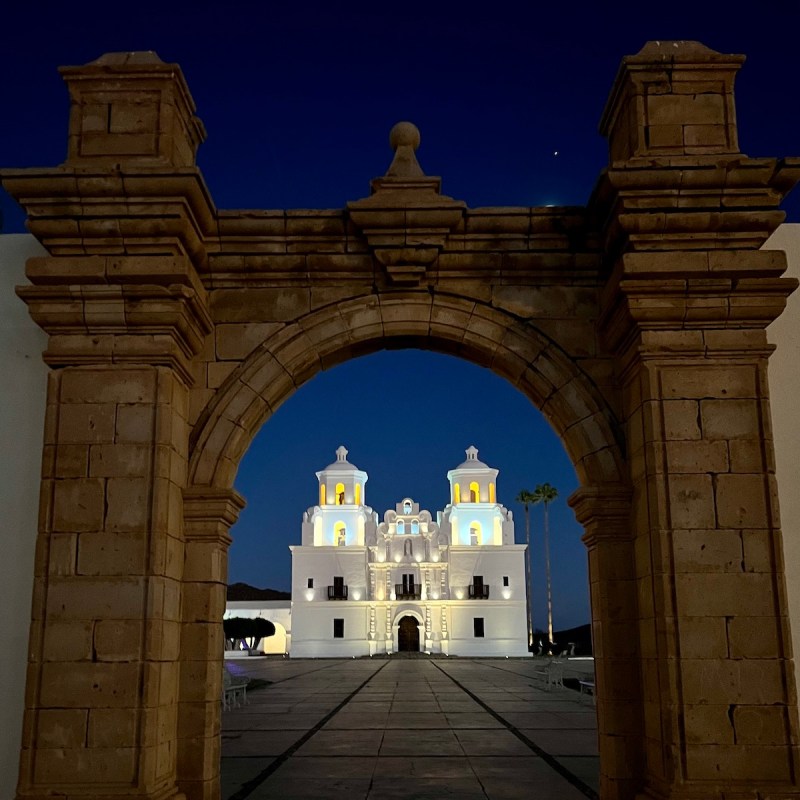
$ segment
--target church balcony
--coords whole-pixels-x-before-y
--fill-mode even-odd
[[[330,585],[327,587],[328,591],[328,600],[348,600],[348,585]]]
[[[395,584],[395,596],[397,600],[417,600],[421,599],[421,584]]]
[[[468,586],[468,595],[469,599],[489,599],[489,585],[481,584],[473,584]]]

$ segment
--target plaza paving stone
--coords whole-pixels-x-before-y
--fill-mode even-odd
[[[232,671],[265,681],[268,685],[248,692],[248,704],[224,712],[222,731],[222,800],[287,800],[339,798],[346,795],[349,800],[429,800],[456,797],[466,800],[511,800],[534,797],[538,800],[576,800],[597,795],[599,765],[594,709],[574,691],[563,689],[545,691],[534,675],[534,661],[497,659],[431,659],[419,658],[301,660],[279,659],[250,659],[228,664]]]

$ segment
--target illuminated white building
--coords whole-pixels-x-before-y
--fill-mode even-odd
[[[303,514],[302,546],[292,546],[292,657],[358,656],[410,651],[466,656],[528,656],[524,559],[525,545],[515,545],[512,513],[496,501],[497,470],[478,460],[475,447],[468,448],[466,461],[448,473],[451,500],[436,520],[409,497],[384,514],[383,522],[366,502],[367,475],[347,460],[347,449],[339,447],[334,462],[318,473],[319,503]]]

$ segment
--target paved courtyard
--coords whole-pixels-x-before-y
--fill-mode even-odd
[[[227,662],[231,671],[271,682],[263,688],[248,692],[248,704],[224,713],[222,740],[222,800],[277,800],[343,798],[350,800],[421,800],[457,797],[461,800],[509,800],[513,798],[567,800],[596,797],[599,766],[594,708],[569,689],[544,690],[534,676],[535,662],[524,660],[386,658],[373,660],[268,660]]]

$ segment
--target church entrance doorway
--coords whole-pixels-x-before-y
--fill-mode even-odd
[[[419,623],[416,619],[410,616],[405,616],[399,621],[398,636],[398,652],[419,652],[420,648]]]

